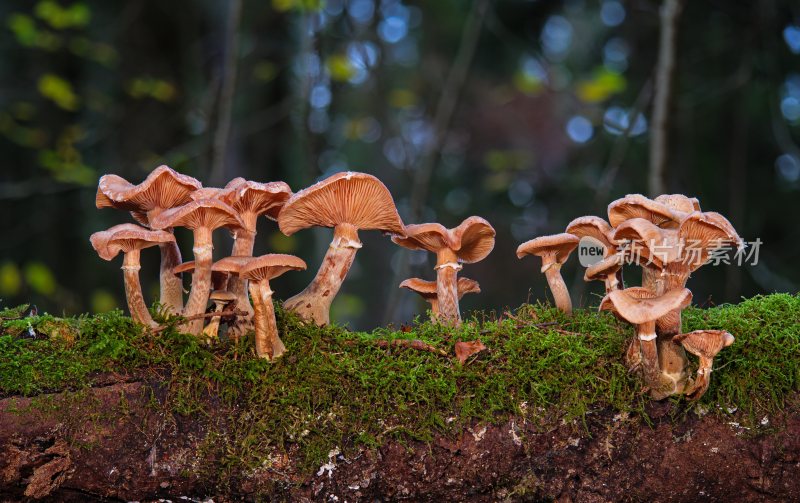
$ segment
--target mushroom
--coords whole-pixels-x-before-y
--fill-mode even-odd
[[[673,210],[684,214],[688,214],[696,211],[700,211],[700,206],[698,198],[691,198],[681,194],[663,194],[654,198],[654,201],[662,204]]]
[[[660,202],[654,201],[646,197],[639,194],[631,194],[610,203],[608,207],[608,216],[610,225],[615,228],[625,221],[634,218],[643,218],[662,228],[677,228],[682,216],[674,211],[668,206]]]
[[[431,305],[431,311],[434,319],[437,316],[439,311],[437,297],[437,286],[435,281],[428,281],[417,278],[411,278],[402,282],[399,287],[411,290],[417,293],[426,301]],[[465,294],[472,293],[480,293],[480,287],[478,282],[468,278],[462,277],[457,280],[458,299],[461,300]]]
[[[656,341],[656,320],[672,310],[684,308],[691,302],[692,292],[685,288],[671,291],[658,297],[648,289],[640,287],[634,287],[623,290],[615,290],[605,296],[600,305],[599,310],[608,310],[636,327],[636,334],[639,341],[644,378],[651,391],[651,396],[658,400],[682,390],[685,380],[684,372],[676,373],[662,372]]]
[[[172,228],[178,226],[185,227],[193,231],[194,239],[193,251],[195,264],[190,295],[183,314],[188,317],[196,316],[204,312],[206,308],[210,291],[211,277],[211,268],[213,257],[212,231],[220,227],[235,228],[243,228],[243,223],[234,209],[217,199],[202,199],[196,201],[192,201],[182,206],[164,211],[149,221],[152,227],[158,229]],[[202,319],[188,321],[185,328],[191,333],[199,334],[203,325]]]
[[[579,238],[571,234],[563,233],[555,235],[543,236],[528,241],[518,246],[516,253],[518,258],[522,259],[525,255],[536,255],[542,258],[541,272],[545,274],[556,304],[559,309],[568,314],[572,314],[572,305],[568,290],[564,282],[560,272],[561,265],[565,262],[571,253],[579,244]]]
[[[271,360],[281,356],[285,351],[285,347],[278,334],[272,298],[273,292],[270,288],[269,280],[279,276],[290,270],[303,270],[307,268],[305,262],[299,258],[291,255],[279,254],[268,254],[250,260],[240,271],[240,278],[250,281],[249,288],[255,312],[254,318],[255,326],[255,344],[257,356]]]
[[[698,400],[708,390],[713,364],[713,358],[725,347],[732,345],[735,340],[734,335],[722,330],[698,330],[692,332],[680,334],[673,337],[673,341],[680,344],[689,352],[699,357],[699,365],[696,380],[684,391],[691,400]]]
[[[208,298],[214,303],[214,313],[220,313],[224,311],[226,307],[236,303],[237,297],[235,294],[226,290],[213,290]],[[203,333],[209,342],[210,342],[218,338],[218,332],[221,319],[220,314],[212,317],[208,325],[203,329]]]
[[[356,253],[362,244],[358,237],[358,230],[378,230],[400,235],[404,234],[403,224],[397,212],[392,196],[384,185],[374,176],[362,173],[347,172],[336,174],[314,185],[294,194],[284,205],[278,217],[279,229],[288,236],[300,230],[315,226],[334,227],[334,235],[321,265],[314,279],[303,291],[284,302],[284,306],[300,315],[303,319],[322,325],[328,324],[330,305],[338,292],[354,260]]]
[[[140,250],[146,248],[176,241],[171,233],[164,231],[155,231],[147,229],[135,224],[121,224],[104,231],[96,232],[90,236],[90,242],[101,258],[110,261],[121,252],[125,255],[122,267],[126,295],[129,311],[133,320],[152,327],[155,323],[149,313],[143,298],[139,277],[140,263]]]
[[[605,289],[606,293],[619,289],[620,285],[618,274],[622,267],[623,262],[623,258],[621,254],[615,253],[592,265],[587,268],[584,275],[584,280],[588,282],[591,281],[603,281],[605,285]]]
[[[191,193],[201,188],[202,184],[192,177],[178,173],[166,166],[162,165],[152,171],[142,183],[135,185],[116,175],[105,175],[100,178],[96,195],[96,208],[110,207],[130,211],[135,220],[144,226],[151,227],[150,220],[166,209],[185,204],[191,199]],[[160,245],[161,258],[160,279],[160,303],[175,314],[180,313],[183,306],[182,286],[180,278],[176,278],[172,272],[173,268],[181,263],[181,254],[175,240]],[[172,229],[163,229],[171,233]]]
[[[617,245],[613,238],[614,229],[602,218],[594,216],[584,216],[572,220],[567,226],[565,232],[573,235],[579,238],[590,237],[600,242],[604,247],[605,252],[604,256],[608,256],[617,252]]]
[[[276,182],[262,183],[236,178],[227,184],[218,197],[237,211],[244,224],[243,228],[234,232],[233,256],[252,256],[255,239],[257,232],[257,221],[259,216],[263,215],[272,220],[276,220],[284,204],[292,194],[291,188],[285,182]],[[233,276],[230,281],[229,290],[238,296],[241,307],[249,312],[248,317],[252,317],[252,309],[247,299],[247,284],[237,276]]]
[[[229,256],[214,262],[211,268],[212,272],[212,281],[215,274],[223,275],[227,278],[229,283],[233,280],[239,278],[241,269],[251,261],[253,257],[247,256]],[[237,316],[234,323],[229,325],[227,333],[228,337],[238,341],[240,337],[244,336],[248,331],[254,328],[252,316]],[[248,312],[253,312],[250,299],[246,291],[244,296],[237,294],[237,308],[244,310]]]
[[[459,307],[458,279],[457,274],[462,268],[462,263],[474,263],[484,259],[493,250],[495,238],[495,229],[484,219],[477,216],[470,216],[453,229],[448,229],[437,223],[428,223],[405,226],[405,236],[394,235],[391,240],[401,246],[415,250],[424,250],[437,254],[437,263],[434,269],[437,273],[436,284],[437,288],[438,320],[444,323],[458,326],[461,322]]]

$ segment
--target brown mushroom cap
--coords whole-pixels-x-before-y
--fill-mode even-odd
[[[211,278],[212,285],[215,290],[223,290],[222,286],[227,282],[229,272],[216,270],[212,268],[212,280]],[[172,269],[172,273],[177,276],[183,273],[190,273],[194,272],[195,264],[194,260],[181,263]]]
[[[566,226],[566,233],[571,234],[579,238],[590,237],[600,241],[606,249],[612,251],[616,248],[616,244],[613,239],[613,234],[614,230],[604,219],[594,216],[583,216],[573,220]]]
[[[566,261],[574,249],[578,246],[580,239],[576,236],[566,233],[538,237],[523,243],[518,246],[516,253],[518,258],[522,258],[526,255],[535,255],[539,256],[552,255],[557,263],[562,264]]]
[[[622,254],[613,254],[598,262],[588,267],[585,272],[584,277],[585,282],[592,281],[603,280],[608,276],[614,275],[621,269],[623,262]]]
[[[237,300],[237,295],[233,293],[226,290],[213,290],[209,296],[210,301],[217,301],[229,303]]]
[[[212,272],[221,272],[235,275],[239,275],[242,268],[253,260],[253,258],[249,256],[229,256],[221,259],[216,262],[214,262],[211,268]]]
[[[452,250],[456,255],[459,261],[466,263],[474,263],[484,259],[493,250],[495,239],[495,229],[484,219],[477,216],[470,216],[453,229],[448,229],[437,223],[412,224],[405,227],[405,236],[396,235],[392,236],[392,242],[404,247],[415,250],[424,250],[435,253],[444,249]]]
[[[733,335],[723,330],[698,330],[692,332],[675,335],[672,340],[683,345],[687,351],[699,357],[710,358],[714,358],[723,348],[732,345],[735,339]]]
[[[725,217],[715,212],[694,212],[683,219],[678,230],[678,236],[683,242],[684,247],[683,258],[691,262],[694,269],[703,265],[708,257],[708,253],[714,249],[730,245],[740,247],[744,245],[743,241],[731,224]],[[691,253],[692,248],[698,249],[701,253]]]
[[[256,281],[269,280],[291,270],[306,270],[306,264],[303,260],[296,256],[284,254],[268,254],[253,258],[240,270],[240,277],[247,280]]]
[[[293,195],[290,186],[283,182],[274,182],[262,183],[236,178],[227,184],[220,198],[241,214],[250,213],[257,215],[263,215],[272,220],[276,220],[284,204]]]
[[[609,224],[615,228],[625,221],[634,218],[643,218],[662,228],[675,228],[679,225],[680,216],[675,213],[671,208],[662,203],[651,200],[640,194],[631,194],[610,203],[608,207]]]
[[[685,288],[672,290],[658,297],[653,297],[653,293],[644,288],[639,287],[613,291],[605,296],[600,306],[600,310],[611,310],[630,323],[638,325],[657,320],[675,309],[681,309],[690,304],[692,297],[691,291]]]
[[[219,188],[215,187],[205,187],[197,190],[191,193],[190,196],[191,200],[196,201],[204,199],[219,199],[225,193],[224,189]]]
[[[418,278],[410,278],[400,283],[399,287],[411,290],[417,293],[425,299],[433,298],[437,298],[437,285],[435,281],[429,281]],[[464,295],[470,293],[480,293],[480,286],[478,282],[469,278],[463,277],[459,277],[457,284],[457,290],[459,299]]]
[[[148,225],[146,212],[159,208],[166,209],[187,203],[191,198],[191,193],[203,187],[197,179],[181,174],[166,166],[162,165],[150,173],[144,181],[137,185],[132,184],[119,176],[111,174],[102,176],[99,181],[96,196],[96,208],[112,207],[123,210],[131,211],[135,219],[143,224]]]
[[[681,194],[663,194],[656,197],[654,201],[663,204],[668,207],[682,213],[687,214],[700,210],[699,200],[696,198],[690,198]]]
[[[350,224],[359,229],[368,230],[379,230],[396,234],[404,235],[403,224],[397,212],[393,198],[383,183],[372,175],[353,172],[343,172],[334,175],[314,185],[296,193],[287,200],[279,214],[278,222],[281,231],[288,236],[300,230],[314,226],[335,227],[340,224]]]
[[[244,227],[243,223],[234,209],[218,199],[203,199],[201,200],[193,201],[178,207],[166,210],[152,219],[151,226],[156,229],[162,229],[181,226],[189,229],[208,228],[215,229],[221,227]]]
[[[126,253],[133,250],[142,249],[168,242],[175,242],[174,236],[166,231],[148,229],[135,224],[126,223],[114,226],[105,231],[96,232],[90,236],[90,242],[101,258],[110,261],[121,252]]]
[[[626,250],[628,254],[636,252],[640,260],[651,261],[655,267],[662,268],[668,263],[678,259],[680,251],[674,230],[664,229],[643,218],[632,218],[620,224],[613,233],[613,238],[619,242],[629,240],[635,243],[636,249]]]

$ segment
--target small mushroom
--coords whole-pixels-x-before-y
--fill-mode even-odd
[[[134,224],[121,224],[104,231],[97,232],[91,235],[90,242],[101,258],[110,261],[121,252],[125,255],[122,267],[124,278],[125,290],[129,311],[133,320],[152,327],[156,325],[151,317],[143,298],[139,276],[140,264],[140,251],[146,248],[176,241],[171,233],[164,231],[153,231]]]
[[[618,272],[622,269],[623,258],[621,254],[615,253],[592,265],[587,268],[584,275],[584,280],[588,282],[591,281],[603,281],[605,285],[606,294],[619,289],[620,285],[618,278]]]
[[[130,212],[135,220],[146,227],[152,227],[149,221],[165,210],[185,204],[191,200],[191,193],[203,187],[199,181],[189,176],[178,173],[166,166],[158,166],[141,184],[135,185],[116,175],[105,175],[100,178],[96,195],[96,208],[112,207]],[[176,278],[172,272],[173,268],[181,263],[181,254],[175,240],[159,245],[161,256],[160,281],[160,303],[175,314],[180,313],[183,307],[183,291],[180,277]],[[162,230],[173,232],[170,228]]]
[[[543,236],[528,241],[518,246],[516,253],[518,258],[522,259],[525,255],[536,255],[542,258],[541,272],[545,274],[549,286],[554,298],[557,307],[567,314],[572,314],[572,305],[568,290],[564,282],[560,272],[561,265],[566,261],[571,253],[579,245],[579,238],[571,234],[562,233],[557,235]]]
[[[567,225],[565,232],[573,235],[579,238],[590,237],[600,242],[604,247],[605,251],[604,256],[608,256],[617,252],[617,245],[613,238],[614,229],[602,218],[594,216],[584,216],[575,219]]]
[[[291,235],[300,230],[315,226],[334,227],[334,235],[321,265],[314,279],[304,290],[286,301],[284,306],[300,315],[304,319],[320,325],[328,325],[330,307],[355,258],[356,252],[363,246],[358,236],[358,230],[377,230],[400,235],[404,234],[403,225],[388,189],[374,176],[362,173],[347,172],[336,174],[314,185],[294,194],[284,205],[278,217],[279,227],[284,234]]]
[[[251,261],[253,257],[247,256],[229,256],[214,262],[211,268],[212,272],[212,282],[215,274],[223,275],[228,278],[228,283],[235,279],[239,278],[241,269]],[[234,322],[228,327],[227,336],[237,341],[249,331],[254,328],[253,320],[253,316],[237,316]],[[248,312],[253,312],[248,292],[244,292],[236,292],[237,300],[237,308],[242,309]]]
[[[649,289],[634,287],[623,290],[612,291],[603,298],[599,310],[611,310],[615,315],[634,325],[640,346],[642,367],[645,381],[650,388],[651,396],[658,400],[682,390],[685,380],[685,375],[662,372],[659,357],[656,340],[656,320],[671,311],[685,307],[691,302],[692,293],[687,289],[674,290],[657,297]]]
[[[291,255],[279,254],[270,254],[251,259],[240,271],[240,277],[249,281],[249,290],[253,300],[255,329],[255,344],[257,356],[271,360],[281,356],[285,351],[285,347],[278,334],[272,298],[273,292],[270,288],[269,280],[279,276],[290,270],[304,270],[306,266],[305,262],[299,258]]]
[[[234,228],[243,228],[243,223],[234,209],[217,199],[202,199],[196,201],[192,201],[182,206],[164,211],[149,221],[152,227],[158,229],[171,228],[180,226],[193,230],[194,242],[193,249],[195,265],[190,295],[183,314],[188,317],[196,316],[205,312],[210,291],[213,250],[212,234],[214,230],[221,227]],[[203,319],[197,319],[188,321],[185,328],[190,333],[199,334],[203,326]]]
[[[734,335],[722,330],[698,330],[692,332],[680,334],[673,337],[673,341],[680,344],[689,352],[699,357],[699,365],[696,380],[684,391],[689,398],[696,401],[708,390],[713,364],[713,359],[723,348],[731,345],[735,340]]]
[[[461,321],[459,306],[458,278],[456,273],[463,268],[462,263],[474,263],[484,259],[493,250],[495,239],[495,229],[484,219],[477,216],[470,216],[453,229],[448,229],[437,223],[428,223],[405,226],[405,236],[393,236],[392,241],[401,246],[415,250],[424,250],[437,254],[437,263],[434,269],[437,273],[437,284],[438,321],[456,326],[460,325]]]
[[[221,313],[228,307],[236,302],[237,296],[233,293],[226,290],[213,290],[208,298],[214,303],[213,313]],[[208,325],[203,330],[203,334],[209,342],[216,340],[218,336],[219,325],[222,317],[218,315],[212,317]]]
[[[417,293],[426,301],[431,305],[431,310],[434,319],[438,315],[437,286],[436,281],[428,281],[417,278],[411,278],[402,282],[399,287],[411,290]],[[458,279],[457,285],[459,302],[465,294],[472,293],[480,293],[480,287],[478,282],[468,278],[462,277]]]
[[[211,286],[212,291],[219,290],[226,290],[229,279],[229,274],[221,271],[215,271],[212,267]],[[173,272],[177,277],[184,273],[188,273],[190,274],[194,272],[195,265],[195,261],[187,261],[173,268]]]
[[[232,256],[252,256],[254,244],[257,233],[257,221],[261,214],[272,220],[276,220],[284,204],[292,194],[291,188],[285,182],[276,182],[262,183],[236,178],[226,185],[219,198],[237,211],[244,224],[243,228],[234,232],[234,243],[232,251]],[[230,281],[229,289],[242,299],[247,297],[247,283],[235,276]],[[244,303],[240,302],[242,308],[252,313],[249,302]]]

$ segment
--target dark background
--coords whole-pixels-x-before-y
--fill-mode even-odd
[[[655,88],[665,85],[657,76],[661,3],[656,1],[476,1],[313,0],[27,1],[0,2],[0,222],[0,297],[6,306],[30,301],[55,314],[101,311],[124,305],[120,263],[102,261],[89,246],[90,233],[130,220],[123,212],[93,207],[97,178],[111,172],[137,183],[161,163],[198,178],[207,186],[221,186],[236,175],[259,181],[285,180],[296,191],[336,171],[350,169],[376,174],[391,190],[405,223],[437,221],[451,228],[472,213],[487,218],[497,230],[496,250],[482,263],[464,266],[463,275],[479,280],[484,293],[463,299],[462,309],[498,309],[549,296],[538,259],[517,260],[513,252],[519,243],[542,234],[561,232],[574,217],[590,214],[606,217],[606,204],[628,193],[647,193]],[[762,240],[758,265],[704,267],[689,282],[698,304],[721,303],[764,292],[798,291],[800,160],[800,5],[792,0],[732,1],[687,2],[676,19],[675,74],[664,132],[667,138],[665,190],[698,197],[704,209],[726,214],[746,241]],[[334,305],[333,319],[362,329],[387,321],[407,321],[424,308],[411,292],[394,290],[408,275],[433,279],[433,256],[404,252],[376,232],[361,232],[364,245]],[[255,253],[281,252],[299,255],[310,264],[307,273],[289,273],[273,284],[278,298],[286,298],[303,288],[314,274],[332,233],[324,228],[286,238],[273,222],[261,219]],[[603,285],[585,283],[575,256],[562,270],[577,305],[596,305]],[[157,289],[157,251],[144,252],[143,284],[150,295]],[[229,238],[219,231],[216,257],[228,250]],[[190,255],[190,233],[178,231],[185,257]],[[626,280],[635,281],[636,270],[626,271]]]

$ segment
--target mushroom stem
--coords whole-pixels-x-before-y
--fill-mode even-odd
[[[605,277],[605,289],[606,293],[610,293],[612,291],[620,289],[620,282],[616,274],[610,274]]]
[[[211,280],[211,268],[213,256],[212,231],[206,227],[198,227],[194,232],[194,245],[193,249],[195,264],[190,295],[183,314],[188,317],[196,316],[205,312],[210,292]],[[199,334],[203,326],[203,318],[188,321],[183,328],[193,334]]]
[[[208,342],[212,342],[214,340],[218,338],[218,334],[221,317],[219,316],[213,316],[210,321],[208,325],[203,329],[202,333],[206,338]],[[224,310],[224,303],[219,302],[215,302],[214,313],[218,313]]]
[[[329,313],[332,302],[339,290],[354,260],[357,251],[362,245],[358,237],[357,228],[349,224],[338,224],[334,230],[334,235],[321,265],[314,279],[303,291],[284,302],[284,307],[298,314],[306,321],[311,321],[320,326],[330,323]]]
[[[285,351],[285,347],[278,334],[272,297],[273,293],[269,285],[269,281],[249,281],[249,290],[253,299],[255,332],[255,346],[257,355],[262,358],[266,358],[270,360],[281,356]]]
[[[159,245],[161,257],[160,268],[160,302],[162,306],[166,308],[173,314],[179,314],[183,308],[183,287],[181,278],[173,273],[172,269],[181,264],[181,255],[177,243],[173,242],[167,242]],[[172,228],[167,230],[172,233]]]
[[[701,357],[699,366],[696,377],[693,383],[684,390],[685,394],[692,400],[696,400],[703,396],[707,390],[710,384],[710,376],[713,366],[713,359]]]
[[[565,283],[560,273],[561,264],[555,261],[543,265],[542,270],[545,275],[550,289],[553,295],[556,306],[568,315],[572,315],[572,305],[570,295]]]
[[[674,383],[675,393],[679,393],[686,386],[688,359],[685,350],[681,345],[672,341],[673,336],[681,333],[682,319],[682,309],[675,309],[656,321],[656,325],[659,365],[665,377],[669,379]],[[677,264],[670,264],[660,277],[658,296],[673,290],[684,288],[689,276],[689,269]]]
[[[639,340],[642,359],[643,376],[646,383],[650,390],[651,397],[656,400],[660,400],[678,392],[682,390],[685,379],[678,379],[672,375],[663,372],[660,364],[663,357],[660,353],[661,347],[657,342],[655,320],[641,324],[637,326],[637,336]]]
[[[459,308],[458,285],[457,273],[462,268],[454,251],[444,248],[437,253],[437,264],[435,268],[437,275],[437,293],[438,313],[437,318],[442,323],[457,326],[461,325],[461,320]]]
[[[248,312],[247,316],[243,317],[243,321],[246,321],[252,324],[253,308],[248,297],[248,282],[238,277],[238,275],[228,278],[228,291],[237,295],[237,307]],[[232,256],[246,256],[251,257],[253,252],[256,232],[252,232],[242,229],[236,233],[236,235],[232,251]]]
[[[144,301],[139,277],[140,263],[140,250],[136,249],[125,253],[122,267],[124,279],[125,290],[129,311],[133,320],[148,326],[152,327],[156,325],[151,316]]]

